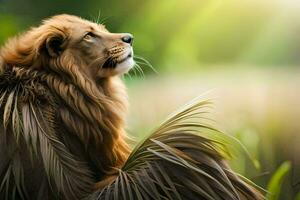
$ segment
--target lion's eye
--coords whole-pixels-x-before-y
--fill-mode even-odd
[[[95,36],[92,32],[88,32],[84,37],[85,40],[90,40]]]

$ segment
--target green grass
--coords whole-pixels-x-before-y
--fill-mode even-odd
[[[267,188],[268,192],[267,197],[268,200],[279,200],[282,188],[281,189],[284,180],[291,168],[291,163],[287,161],[280,165],[280,166],[273,175],[271,179],[268,184]]]

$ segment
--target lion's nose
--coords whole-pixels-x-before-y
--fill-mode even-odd
[[[132,47],[133,41],[133,36],[130,34],[126,34],[123,38],[122,36],[122,41],[131,45]]]

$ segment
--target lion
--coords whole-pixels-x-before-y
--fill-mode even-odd
[[[32,28],[28,31],[7,41],[0,51],[0,199],[64,199],[68,200],[87,199],[233,199],[263,199],[259,192],[236,176],[227,165],[222,154],[218,149],[219,145],[212,140],[193,133],[192,128],[206,127],[200,124],[192,126],[181,120],[195,117],[194,111],[202,108],[205,104],[199,103],[188,109],[183,114],[174,116],[172,121],[162,126],[132,152],[126,142],[125,121],[128,104],[126,89],[120,78],[122,74],[127,73],[135,64],[133,57],[133,36],[128,33],[111,33],[102,25],[75,16],[63,14],[52,17],[44,21],[40,26]]]

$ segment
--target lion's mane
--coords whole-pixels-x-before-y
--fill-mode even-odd
[[[12,103],[16,104],[19,113],[21,113],[23,118],[20,122],[26,125],[30,119],[31,113],[40,112],[40,117],[45,118],[45,127],[50,125],[53,129],[53,135],[47,136],[49,130],[40,130],[47,132],[44,139],[49,141],[49,145],[43,146],[41,141],[27,146],[37,150],[45,165],[52,165],[55,160],[50,157],[46,159],[48,152],[53,146],[58,157],[63,156],[85,164],[92,163],[84,172],[93,176],[93,182],[99,181],[107,174],[112,173],[114,168],[121,167],[128,155],[129,149],[125,141],[124,122],[127,106],[127,98],[125,89],[118,77],[111,77],[95,81],[88,78],[80,69],[81,60],[79,56],[67,53],[57,59],[52,59],[45,49],[48,43],[65,42],[69,36],[69,30],[61,24],[61,20],[52,18],[42,25],[8,41],[1,51],[1,75],[2,103],[10,108],[10,94],[13,98]],[[13,132],[15,124],[20,123],[11,112],[6,110],[4,105],[3,115],[3,121],[8,120],[6,129]],[[62,194],[68,196],[76,196],[75,188],[70,187],[67,191],[72,194]],[[35,125],[30,126],[24,126],[24,132],[30,134]],[[64,144],[59,147],[51,144],[52,139],[59,144]],[[62,181],[57,187],[66,187]],[[44,134],[37,133],[40,139]],[[18,138],[22,135],[20,130]],[[40,126],[38,120],[36,126]],[[61,162],[62,166],[67,163]],[[84,190],[89,190],[88,186]]]

